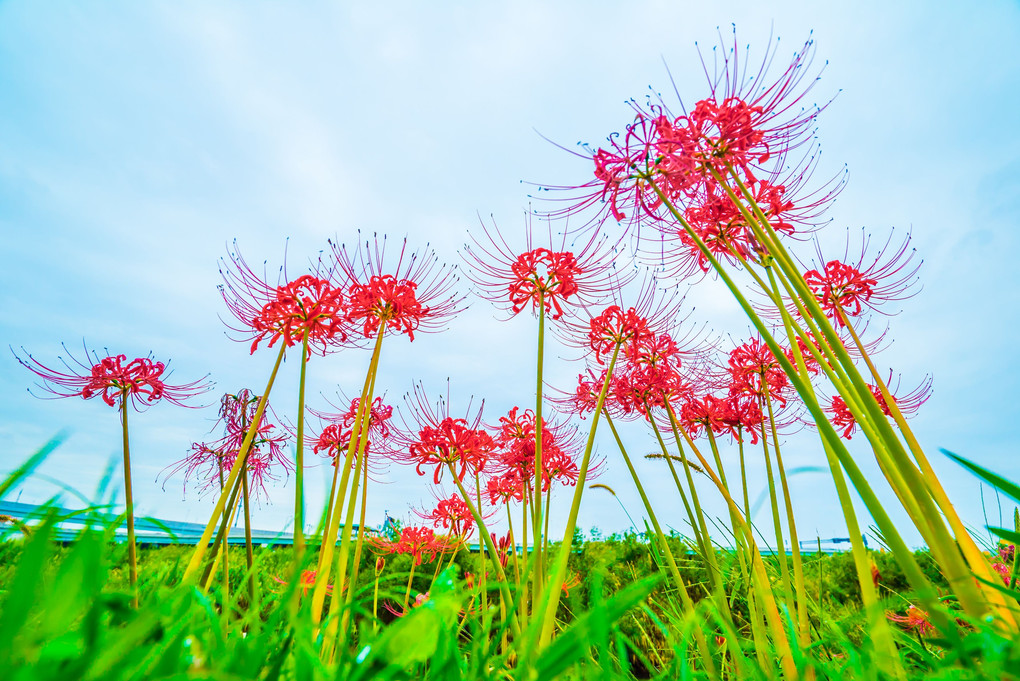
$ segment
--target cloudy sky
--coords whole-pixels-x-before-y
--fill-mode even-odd
[[[249,260],[279,267],[287,248],[289,270],[300,271],[333,238],[350,243],[372,232],[429,244],[453,264],[468,232],[490,215],[507,235],[519,232],[536,184],[572,185],[587,182],[592,166],[554,145],[598,144],[631,120],[626,99],[676,87],[691,102],[707,93],[697,46],[707,55],[736,22],[739,42],[759,59],[772,39],[783,62],[812,35],[822,78],[811,93],[819,104],[838,95],[819,119],[822,177],[848,167],[850,181],[831,211],[832,229],[909,230],[923,263],[923,288],[891,322],[892,345],[878,359],[911,384],[933,374],[935,391],[913,424],[969,523],[984,525],[978,483],[937,454],[944,446],[1020,480],[1017,334],[1020,137],[1016,130],[1020,69],[1015,47],[1020,11],[1014,2],[942,3],[703,3],[639,2],[390,3],[0,3],[0,230],[5,258],[0,273],[0,341],[54,363],[63,343],[172,360],[175,379],[188,380],[210,373],[220,392],[262,388],[274,357],[225,337],[217,261],[235,237]],[[525,315],[504,324],[486,301],[477,301],[442,334],[388,344],[378,385],[395,404],[418,378],[435,393],[449,376],[455,405],[483,397],[492,420],[515,404],[533,403],[534,320]],[[21,492],[21,501],[41,502],[68,486],[90,498],[108,466],[120,457],[117,414],[97,400],[38,401],[25,391],[33,379],[6,350],[0,361],[0,469],[11,469],[62,428],[71,434]],[[202,522],[213,502],[156,477],[213,427],[214,409],[188,410],[162,404],[131,420],[135,493],[140,514]],[[846,536],[833,489],[824,476],[805,473],[792,480],[802,537]],[[359,388],[368,353],[352,350],[310,364],[310,402]],[[394,471],[369,499],[369,523],[433,500],[413,471]],[[692,292],[695,316],[720,333],[749,334],[725,292],[709,280]],[[596,489],[585,497],[579,524],[614,532],[631,524],[611,496]],[[601,442],[607,482],[636,519],[641,507],[610,442]],[[664,521],[684,529],[674,496],[651,461],[641,463]],[[291,481],[257,511],[256,526],[283,529],[291,512]],[[805,431],[786,442],[789,467],[820,465],[823,457],[814,434]],[[289,360],[272,397],[278,412],[294,417],[298,365]],[[549,357],[548,383],[566,387],[582,368],[556,347]],[[322,505],[325,468],[308,472],[309,516]],[[634,451],[652,451],[654,442],[639,426],[625,431]],[[854,443],[865,470],[879,476],[859,438]],[[995,496],[984,495],[990,521],[999,522]],[[554,522],[565,514],[568,496],[554,500]],[[757,464],[752,489],[766,484]]]

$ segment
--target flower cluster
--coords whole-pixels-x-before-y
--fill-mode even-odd
[[[385,554],[407,554],[411,556],[415,565],[420,565],[423,561],[433,562],[437,556],[456,550],[459,545],[459,540],[443,536],[437,536],[431,528],[423,527],[406,527],[401,530],[400,536],[394,540],[384,537],[376,537],[371,540],[372,547],[378,552]]]
[[[471,534],[474,524],[474,518],[466,502],[458,494],[454,494],[449,497],[438,500],[435,508],[429,514],[414,511],[422,520],[431,521],[434,528],[443,527],[459,537],[466,537]]]
[[[896,385],[890,385],[887,380],[890,396],[898,409],[905,417],[915,414],[921,406],[930,397],[932,390],[932,381],[929,376],[916,388],[905,395],[899,396],[895,394],[899,387],[898,380]],[[856,431],[858,424],[854,415],[842,397],[836,394],[831,399],[827,410],[830,421],[835,428],[842,429],[842,436],[849,440]],[[879,406],[883,415],[891,417],[892,413],[889,405],[884,398],[879,387],[875,385],[869,385],[869,390]]]
[[[245,465],[256,497],[266,493],[266,482],[278,480],[278,470],[289,476],[295,466],[283,451],[290,438],[289,431],[273,422],[278,420],[268,405],[257,425],[253,425],[260,398],[247,389],[243,389],[236,394],[226,394],[221,398],[218,424],[223,428],[223,436],[213,441],[193,444],[184,458],[168,467],[164,473],[164,482],[179,473],[184,473],[184,487],[194,477],[203,491],[221,485],[233,467],[246,437],[254,429]]]
[[[359,327],[362,335],[367,338],[377,336],[384,328],[406,335],[413,342],[416,331],[441,331],[448,319],[462,310],[464,297],[455,292],[457,278],[444,266],[438,265],[438,259],[433,251],[408,253],[406,238],[403,242],[395,265],[389,270],[386,260],[386,237],[381,240],[377,239],[352,253],[345,246],[330,242],[333,258],[330,279],[335,285],[348,292],[347,322]]]
[[[102,358],[85,348],[85,362],[78,359],[68,351],[69,360],[59,357],[64,366],[64,370],[54,370],[40,363],[27,351],[24,358],[15,353],[17,361],[42,379],[41,388],[56,398],[79,396],[87,400],[98,396],[109,406],[116,407],[128,402],[138,411],[158,401],[164,401],[185,407],[184,401],[211,390],[212,386],[205,378],[185,384],[170,384],[165,381],[169,374],[163,362],[155,361],[150,357],[139,357],[127,362],[127,355],[113,355]]]
[[[500,418],[494,439],[499,448],[493,459],[491,476],[487,482],[487,489],[492,503],[505,502],[512,498],[518,501],[528,498],[529,491],[534,487],[537,438],[535,413],[531,410],[522,410],[515,406],[504,416]],[[576,463],[577,453],[577,443],[573,440],[574,431],[564,426],[542,419],[542,474],[541,489],[546,491],[554,480],[568,486],[576,484],[579,471]]]
[[[314,349],[324,356],[328,350],[342,345],[348,341],[349,329],[346,319],[346,303],[342,290],[331,285],[328,279],[314,274],[303,275],[291,281],[273,285],[269,284],[267,274],[258,275],[246,262],[235,244],[235,251],[229,254],[229,262],[223,261],[221,272],[224,282],[219,288],[228,309],[241,325],[236,327],[228,325],[231,330],[251,341],[250,352],[254,353],[260,343],[268,340],[267,348],[281,341],[288,347],[307,342],[309,356]],[[281,279],[286,277],[285,271],[281,270]]]
[[[335,466],[343,454],[350,446],[359,409],[360,398],[353,398],[347,411],[338,413],[312,412],[328,424],[322,429],[313,446],[313,452],[330,459],[331,465]],[[393,412],[392,406],[384,404],[382,397],[377,397],[370,404],[368,418],[368,429],[364,451],[369,460],[370,468],[381,473],[380,465],[395,454],[394,435],[390,422]]]
[[[464,245],[463,257],[469,266],[468,275],[481,296],[501,306],[508,305],[512,317],[529,307],[536,312],[541,308],[555,320],[565,314],[567,305],[586,306],[595,304],[624,283],[625,278],[614,269],[616,254],[603,238],[593,235],[586,241],[568,246],[565,235],[556,243],[550,230],[548,237],[548,246],[535,246],[530,222],[525,229],[526,243],[523,250],[512,248],[495,228],[484,230],[488,244],[473,238],[474,246]]]
[[[837,329],[846,326],[851,318],[857,318],[869,311],[892,314],[881,309],[884,304],[909,298],[914,292],[918,281],[917,274],[921,263],[911,263],[915,252],[910,246],[910,234],[906,236],[900,246],[893,246],[891,231],[885,243],[873,256],[870,237],[862,236],[859,254],[851,255],[850,250],[851,239],[848,234],[846,249],[840,259],[825,260],[819,249],[818,260],[825,263],[821,268],[808,270],[804,275],[805,283],[816,298],[826,316],[833,321]]]

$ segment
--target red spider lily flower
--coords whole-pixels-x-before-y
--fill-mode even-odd
[[[564,343],[577,348],[593,357],[597,364],[605,364],[607,358],[619,344],[623,358],[627,356],[628,352],[640,353],[647,350],[648,344],[654,341],[654,330],[671,329],[683,322],[689,315],[681,312],[685,299],[676,295],[676,287],[668,290],[660,288],[656,279],[649,275],[641,285],[630,305],[623,300],[623,291],[613,290],[611,304],[597,311],[587,310],[588,314],[564,319],[553,329]],[[642,345],[640,350],[634,346]]]
[[[513,469],[487,479],[485,492],[490,504],[494,506],[509,504],[512,499],[520,503],[524,498],[530,478],[525,478],[519,470]]]
[[[551,482],[556,480],[565,486],[576,486],[579,475],[579,469],[577,463],[577,453],[572,454],[557,446],[547,457],[544,456],[542,464],[545,477]],[[600,468],[597,464],[589,466],[588,479],[593,479],[597,478]]]
[[[330,241],[335,264],[331,277],[332,281],[348,292],[347,321],[360,326],[365,338],[376,336],[382,327],[407,335],[412,342],[416,332],[442,331],[449,319],[463,310],[464,296],[454,292],[458,280],[446,266],[440,266],[434,251],[408,253],[406,239],[402,243],[397,261],[390,271],[386,260],[386,236],[381,241],[377,238],[352,254],[343,246]]]
[[[588,335],[589,346],[594,355],[595,360],[600,364],[605,364],[606,355],[610,354],[615,347],[630,344],[640,343],[644,340],[651,337],[652,332],[648,329],[648,321],[633,308],[629,308],[625,311],[617,306],[613,305],[605,309],[600,315],[591,319]]]
[[[423,593],[418,593],[413,601],[406,610],[402,609],[399,610],[388,603],[384,603],[384,608],[396,617],[402,617],[409,613],[412,610],[419,607],[428,602],[430,596],[430,592],[425,592]]]
[[[688,224],[713,255],[734,265],[738,265],[745,261],[758,261],[765,252],[740,210],[716,182],[705,182],[704,191],[689,199],[684,216]],[[681,248],[670,252],[663,260],[664,269],[675,278],[685,279],[700,271],[703,275],[711,269],[708,256],[702,252],[697,243],[686,230],[664,224],[658,225],[665,237],[677,239]],[[772,227],[779,233],[791,235],[795,232],[794,226],[785,220],[785,214],[794,207],[794,202],[784,199],[785,187],[772,185],[768,180],[754,180],[748,182],[750,190],[758,206],[762,208]]]
[[[700,398],[691,399],[684,403],[679,414],[679,419],[683,428],[693,437],[698,437],[703,431],[709,431],[716,436],[728,433],[736,437],[736,432],[729,417],[727,400],[713,395],[706,395]]]
[[[1009,587],[1012,573],[1012,566],[1005,563],[992,563],[992,569],[1002,578],[1005,585]]]
[[[462,255],[469,266],[468,275],[482,297],[501,305],[509,304],[511,317],[528,307],[537,312],[540,305],[556,320],[563,316],[565,304],[596,305],[608,292],[625,284],[629,275],[619,273],[614,268],[617,253],[607,245],[606,239],[593,233],[590,239],[580,244],[568,244],[566,234],[557,242],[549,228],[548,247],[535,245],[529,220],[525,230],[525,244],[522,250],[510,246],[494,226],[491,232],[483,227],[489,244],[484,244],[472,236],[475,247],[466,244]]]
[[[374,537],[370,541],[374,550],[386,554],[409,554],[412,558],[415,565],[421,565],[423,560],[431,563],[439,556],[457,549],[460,543],[458,540],[436,535],[431,528],[423,527],[406,527],[401,530],[400,538],[393,540],[383,537]]]
[[[365,451],[370,473],[379,475],[385,472],[385,465],[397,452],[395,433],[390,423],[393,412],[392,406],[384,404],[382,397],[377,397],[371,402]],[[353,398],[347,410],[337,413],[310,411],[328,424],[322,429],[313,446],[313,452],[330,459],[330,465],[335,466],[350,444],[361,398]]]
[[[24,358],[14,353],[16,360],[43,380],[39,387],[54,397],[48,399],[79,396],[87,400],[98,396],[110,407],[119,407],[124,399],[140,412],[158,400],[185,407],[185,401],[212,389],[212,383],[207,381],[207,377],[186,384],[169,384],[164,380],[170,376],[163,362],[155,361],[150,356],[137,358],[128,362],[126,354],[103,357],[84,348],[85,360],[79,360],[64,347],[69,359],[58,357],[64,367],[61,371],[51,369],[39,362],[23,348]]]
[[[516,547],[513,542],[509,531],[505,536],[494,538],[497,551],[497,556],[503,568],[507,567],[509,555],[511,551],[516,551]]]
[[[920,609],[913,605],[910,605],[903,616],[888,612],[886,614],[887,619],[891,621],[902,625],[906,630],[915,632],[920,635],[927,635],[935,632],[935,627],[931,624],[928,613]]]
[[[394,459],[416,464],[416,473],[423,475],[422,467],[435,466],[433,481],[438,485],[447,467],[460,468],[456,472],[458,480],[462,481],[469,467],[475,473],[480,473],[496,447],[495,441],[481,426],[482,404],[473,418],[469,406],[464,419],[449,416],[448,399],[441,399],[433,406],[424,394],[421,384],[415,386],[413,397],[410,393],[404,398],[414,423],[405,422],[407,432],[400,435],[400,452]]]
[[[466,502],[456,493],[447,498],[439,499],[434,509],[429,513],[423,513],[416,510],[414,512],[421,520],[431,521],[434,528],[442,527],[449,530],[455,535],[461,537],[468,537],[474,529],[474,518]]]
[[[731,380],[730,389],[731,393],[741,393],[754,396],[763,401],[767,395],[781,406],[785,406],[791,385],[788,377],[777,359],[768,346],[759,338],[754,338],[736,347],[728,355],[728,372]],[[792,357],[787,352],[787,357],[794,362]]]
[[[494,498],[511,485],[526,485],[529,491],[533,486],[535,471],[536,427],[534,411],[530,410],[521,411],[519,407],[515,407],[505,416],[500,418],[495,440],[500,449],[493,462],[493,469],[501,480],[490,488],[490,498],[496,503]],[[575,485],[578,471],[575,459],[579,451],[576,428],[543,418],[542,425],[543,436],[542,445],[542,490],[546,491],[553,480],[558,480],[565,485]],[[521,500],[527,492],[519,486],[513,493],[514,498]]]
[[[826,263],[823,268],[806,271],[804,279],[825,313],[839,327],[849,324],[849,319],[859,317],[869,310],[887,315],[896,314],[881,310],[881,305],[906,299],[915,294],[918,281],[917,273],[922,263],[910,263],[916,251],[909,246],[910,233],[898,247],[891,248],[893,232],[875,255],[868,254],[871,249],[871,235],[862,236],[860,254],[855,256],[851,255],[849,237],[842,259],[826,260],[818,249],[818,260]]]
[[[565,596],[569,596],[570,590],[580,585],[581,581],[580,575],[577,572],[571,571],[561,586],[562,591]]]
[[[301,572],[299,579],[299,585],[303,596],[307,596],[309,591],[314,589],[316,581],[317,571],[306,569]],[[273,580],[280,584],[288,585],[290,582],[273,575]],[[326,586],[326,593],[332,595],[334,586],[330,584]]]
[[[751,444],[757,444],[765,418],[762,411],[760,401],[756,398],[731,391],[726,400],[723,421],[731,427],[731,431],[738,441],[742,441],[744,432],[749,435]]]
[[[235,244],[235,251],[229,254],[229,263],[223,259],[220,272],[225,282],[219,288],[226,305],[241,326],[227,326],[246,340],[251,340],[250,352],[253,354],[261,342],[268,340],[267,347],[271,347],[280,339],[288,347],[301,344],[307,336],[309,357],[314,349],[324,356],[328,349],[348,343],[350,329],[346,320],[347,304],[342,290],[331,285],[328,279],[316,273],[303,275],[293,280],[275,285],[269,284],[267,273],[257,274],[246,262]],[[280,278],[286,279],[285,269],[281,267]]]
[[[918,387],[903,396],[899,396],[895,394],[899,387],[899,378],[893,386],[891,382],[892,375],[890,371],[890,379],[886,382],[890,395],[900,412],[906,417],[915,414],[920,407],[931,396],[932,388],[932,377],[926,377]],[[837,395],[832,397],[828,411],[831,424],[838,429],[843,428],[843,437],[849,440],[857,429],[857,421],[841,396]],[[868,385],[872,395],[879,405],[883,414],[891,417],[891,409],[884,399],[879,388],[874,385]]]
[[[1005,562],[1013,562],[1015,554],[1015,544],[1000,544],[997,550],[997,553],[1000,559]]]
[[[804,108],[803,100],[816,79],[807,75],[813,56],[813,43],[809,40],[777,78],[768,75],[776,56],[772,47],[766,52],[757,73],[748,70],[746,57],[737,49],[735,34],[732,48],[712,51],[716,69],[705,68],[711,93],[692,107],[681,106],[686,113],[676,117],[661,99],[644,107],[632,101],[636,120],[620,135],[611,136],[606,147],[590,152],[594,167],[594,180],[580,188],[581,198],[559,213],[570,213],[600,204],[617,220],[638,224],[644,215],[659,220],[666,217],[660,192],[676,205],[690,205],[706,194],[706,184],[713,179],[712,173],[725,177],[731,168],[750,183],[762,178],[769,186],[753,189],[766,211],[779,206],[785,214],[779,225],[811,217],[835,195],[832,188],[808,199],[803,206],[791,211],[789,196],[810,176],[817,154],[806,154],[803,161],[788,161],[791,150],[812,142],[814,122],[821,108]]]
[[[650,410],[654,408],[664,408],[667,404],[691,396],[692,387],[682,377],[677,369],[667,364],[630,366],[621,374],[615,378],[612,384],[612,399],[624,416],[636,413],[650,419]]]
[[[164,488],[169,478],[183,472],[185,490],[190,479],[195,478],[201,491],[215,488],[223,478],[229,475],[245,438],[252,426],[260,398],[247,389],[243,389],[236,394],[227,394],[222,397],[218,425],[222,424],[224,434],[220,439],[206,443],[194,443],[185,458],[169,466],[164,472]],[[271,406],[267,405],[250,447],[246,465],[255,498],[267,493],[266,482],[278,480],[279,470],[287,477],[294,469],[294,463],[284,454],[284,447],[290,438],[289,431],[273,422],[278,420]]]

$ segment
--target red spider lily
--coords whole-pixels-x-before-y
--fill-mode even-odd
[[[350,407],[341,413],[311,411],[328,424],[322,429],[313,446],[313,452],[329,458],[333,466],[337,465],[340,453],[346,451],[350,444],[361,398],[355,398],[350,401]],[[369,415],[368,432],[365,448],[370,470],[377,474],[383,472],[382,464],[396,454],[395,436],[390,423],[393,412],[392,406],[384,404],[382,397],[377,397],[372,402]]]
[[[788,162],[790,152],[800,146],[811,143],[814,121],[821,108],[804,108],[802,101],[816,79],[807,77],[814,46],[809,40],[777,79],[768,74],[776,54],[768,50],[757,73],[750,72],[734,37],[733,47],[713,52],[713,57],[720,57],[712,73],[705,67],[711,93],[680,116],[673,115],[661,100],[644,107],[632,101],[636,119],[621,135],[610,136],[608,146],[592,152],[595,180],[578,189],[588,193],[562,213],[572,212],[600,203],[618,222],[628,220],[635,225],[643,215],[658,220],[663,217],[661,192],[676,205],[691,205],[706,195],[706,184],[713,179],[712,173],[725,177],[731,168],[749,182],[763,181],[768,184],[751,191],[761,194],[762,207],[773,212],[778,206],[784,214],[777,224],[809,219],[836,193],[832,188],[793,210],[789,198],[810,174],[817,155],[807,154],[802,162]]]
[[[647,320],[638,313],[634,308],[630,308],[625,311],[618,306],[614,305],[606,309],[598,316],[590,320],[590,325],[588,336],[589,347],[594,354],[595,361],[604,365],[606,356],[612,353],[615,347],[639,343],[651,337],[652,332],[649,330]]]
[[[494,486],[490,493],[490,499],[501,491],[500,486],[509,484],[526,485],[531,488],[535,473],[536,425],[534,412],[530,410],[521,411],[519,407],[514,407],[506,416],[501,417],[495,439],[500,448],[493,462],[493,469],[504,481]],[[576,429],[543,418],[542,425],[542,490],[546,491],[553,480],[558,480],[565,485],[575,485],[578,471],[575,459],[579,448],[576,439]],[[512,494],[518,501],[523,498],[524,490],[518,489]]]
[[[523,500],[528,481],[517,470],[510,470],[500,475],[489,478],[486,482],[486,494],[490,504],[495,506],[508,504],[512,498],[519,502]]]
[[[915,632],[920,635],[927,635],[935,632],[935,627],[931,624],[928,613],[920,609],[913,605],[910,605],[903,616],[888,612],[886,614],[887,619],[891,621],[902,625],[906,630]]]
[[[474,518],[465,501],[456,493],[447,498],[439,499],[434,509],[428,514],[414,511],[422,520],[431,521],[434,528],[442,527],[449,530],[458,537],[466,537],[471,534],[474,524]]]
[[[224,259],[220,272],[225,282],[219,288],[227,307],[240,324],[239,328],[227,325],[232,330],[251,342],[250,351],[252,355],[262,341],[268,340],[267,347],[271,347],[281,339],[288,348],[308,339],[308,356],[315,350],[324,356],[328,349],[347,343],[350,330],[346,320],[347,306],[342,290],[332,286],[328,279],[314,274],[305,274],[293,280],[273,286],[269,284],[267,273],[260,275],[250,268],[234,244],[236,249],[229,256],[229,263]],[[286,279],[286,272],[281,268],[280,277]]]
[[[673,329],[688,318],[681,310],[685,302],[684,298],[675,295],[676,289],[665,290],[659,287],[656,279],[649,275],[640,287],[631,305],[624,301],[622,291],[614,290],[612,303],[597,312],[589,310],[587,315],[568,318],[564,318],[555,330],[563,342],[593,356],[597,364],[603,364],[618,344],[625,358],[629,352],[638,355],[648,352],[649,343],[654,343],[655,337],[654,330]]]
[[[703,191],[689,199],[684,217],[693,231],[716,257],[737,265],[746,260],[758,261],[764,251],[738,207],[715,181],[707,182]],[[678,239],[681,248],[663,257],[663,266],[668,273],[677,278],[687,278],[699,271],[703,274],[710,270],[710,262],[691,235],[685,229],[669,226],[665,223],[658,225],[666,237]],[[794,208],[793,202],[784,198],[785,186],[773,186],[769,181],[756,179],[748,182],[751,193],[775,230],[780,233],[791,235],[795,232],[794,226],[785,220],[786,213]]]
[[[900,412],[905,416],[914,415],[923,403],[930,397],[932,389],[932,379],[927,376],[917,388],[903,396],[896,396],[895,392],[899,389],[899,379],[894,386],[889,381],[886,382],[890,395]],[[838,395],[832,397],[828,411],[831,424],[838,429],[843,429],[843,437],[849,440],[857,429],[857,421],[842,397]],[[879,388],[874,385],[869,385],[869,390],[879,405],[883,414],[891,417],[891,409],[884,399]]]
[[[517,550],[512,540],[510,533],[508,532],[505,536],[495,538],[495,543],[497,551],[497,557],[502,567],[506,568],[510,552]]]
[[[649,411],[653,408],[664,408],[667,404],[690,396],[692,389],[689,383],[685,382],[677,369],[667,364],[630,366],[613,380],[611,397],[623,415],[638,414],[650,419]]]
[[[896,312],[885,312],[880,309],[883,304],[903,300],[913,295],[918,281],[917,273],[922,263],[910,263],[916,251],[909,246],[910,238],[909,232],[900,247],[890,248],[894,233],[890,233],[889,237],[876,255],[868,255],[871,248],[871,236],[863,236],[859,255],[851,256],[849,236],[842,259],[826,261],[818,249],[818,259],[826,263],[823,268],[809,270],[804,275],[805,281],[827,316],[839,327],[848,323],[849,318],[857,318],[869,310],[888,315]]]
[[[997,550],[997,553],[1000,559],[1005,562],[1013,562],[1015,554],[1015,544],[1000,544]]]
[[[599,393],[605,380],[607,370],[603,369],[598,375],[589,368],[586,373],[578,375],[576,387],[572,390],[562,390],[554,389],[553,394],[545,399],[555,405],[560,412],[569,415],[575,415],[584,420],[586,414],[593,412],[597,406]],[[612,406],[607,398],[603,409],[613,412]]]
[[[580,585],[581,581],[580,575],[576,572],[571,571],[561,586],[561,590],[565,596],[569,596],[570,590]]]
[[[199,482],[199,489],[203,491],[214,487],[231,471],[246,435],[251,428],[260,398],[244,388],[236,394],[226,394],[221,398],[220,419],[217,425],[222,424],[224,434],[220,439],[206,443],[194,443],[185,458],[173,464],[164,471],[164,487],[169,478],[179,473],[184,472],[184,487],[194,476]],[[277,471],[282,470],[287,477],[294,469],[294,464],[284,453],[284,446],[290,438],[287,429],[275,424],[273,420],[278,420],[268,404],[252,440],[246,464],[256,498],[262,493],[266,493],[266,482],[278,480]]]
[[[102,358],[85,348],[85,361],[79,360],[63,346],[70,360],[58,357],[65,370],[53,370],[38,362],[33,356],[22,349],[25,358],[13,353],[18,362],[43,380],[39,387],[52,395],[50,399],[79,396],[87,400],[98,396],[110,407],[119,407],[125,398],[138,412],[158,401],[164,401],[181,406],[186,406],[185,401],[210,390],[212,386],[206,377],[186,384],[169,384],[164,381],[169,375],[163,362],[154,361],[151,357],[136,358],[128,362],[126,355],[118,355]]]
[[[424,560],[430,563],[434,561],[436,557],[455,550],[459,545],[459,540],[435,535],[433,529],[425,527],[406,527],[401,530],[400,538],[393,540],[383,537],[375,537],[370,540],[373,549],[383,554],[410,554],[415,565],[421,565]]]
[[[407,463],[414,463],[418,474],[423,476],[422,467],[435,466],[434,481],[438,486],[447,467],[460,468],[457,472],[458,481],[463,479],[469,467],[476,473],[481,472],[496,447],[495,441],[481,426],[481,406],[473,419],[470,415],[470,405],[465,418],[450,417],[448,410],[448,401],[441,398],[434,407],[427,398],[421,385],[416,385],[413,396],[409,394],[405,398],[409,411],[413,416],[413,424],[405,423],[408,432],[400,437],[400,454],[395,457]]]
[[[763,401],[767,395],[781,406],[786,406],[791,385],[788,377],[769,347],[759,338],[754,338],[736,347],[728,355],[728,372],[731,380],[730,392],[751,395]],[[786,353],[792,363],[793,358]]]
[[[760,401],[756,398],[731,391],[726,400],[723,421],[730,426],[738,441],[742,439],[744,432],[749,435],[751,444],[757,444],[764,420]]]
[[[534,312],[541,306],[556,320],[564,314],[564,304],[571,303],[586,305],[596,305],[609,291],[626,283],[613,267],[617,253],[607,246],[605,239],[594,235],[579,246],[567,244],[566,235],[556,244],[550,227],[547,247],[535,245],[529,220],[525,232],[525,247],[519,250],[511,247],[497,229],[484,229],[489,243],[484,244],[472,236],[475,246],[465,245],[463,256],[470,267],[468,276],[477,288],[481,296],[501,305],[509,304],[511,317],[530,306]]]
[[[375,336],[382,327],[406,334],[412,342],[416,332],[442,330],[449,319],[463,309],[464,296],[456,293],[455,288],[458,280],[446,266],[440,266],[434,251],[408,253],[406,239],[402,243],[396,264],[389,270],[386,260],[386,239],[375,238],[372,243],[368,242],[352,256],[345,246],[330,242],[336,267],[332,269],[331,279],[339,286],[348,291],[347,321],[359,325],[365,338]]]
[[[1009,587],[1012,573],[1012,566],[1005,563],[995,563],[990,567],[1002,578],[1005,585]]]
[[[688,400],[683,405],[678,416],[682,427],[693,437],[699,436],[702,432],[710,430],[713,435],[717,436],[728,433],[736,437],[735,429],[730,418],[729,405],[726,399],[711,395],[705,396]]]
[[[307,596],[308,592],[314,588],[318,571],[306,569],[301,572],[299,579],[299,585],[303,596]],[[273,578],[277,583],[286,585],[290,583],[289,581],[273,576]],[[333,594],[333,585],[326,585],[326,594]]]
[[[404,609],[399,610],[388,603],[384,603],[383,607],[396,617],[403,617],[415,608],[419,607],[427,602],[430,597],[430,592],[418,593],[414,600],[405,611]]]

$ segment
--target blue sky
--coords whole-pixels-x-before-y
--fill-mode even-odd
[[[338,3],[0,3],[0,229],[6,258],[0,273],[0,340],[52,362],[64,342],[171,359],[182,381],[211,372],[219,391],[262,387],[273,359],[225,337],[216,263],[236,237],[250,261],[280,265],[288,238],[289,267],[296,272],[334,237],[350,243],[359,229],[430,244],[450,263],[480,215],[493,217],[506,232],[520,228],[533,183],[582,184],[591,167],[551,144],[598,143],[630,120],[626,99],[670,88],[665,61],[687,100],[706,93],[695,43],[710,47],[737,22],[739,41],[759,56],[774,33],[783,60],[813,32],[823,77],[813,92],[819,102],[840,93],[819,120],[824,170],[849,169],[849,183],[830,213],[837,236],[845,227],[912,230],[924,287],[891,322],[892,346],[879,357],[911,383],[933,373],[935,392],[913,423],[968,522],[983,525],[977,482],[936,454],[944,446],[1020,480],[1014,424],[1019,422],[1016,340],[1019,273],[1015,266],[1020,137],[1016,131],[1020,68],[1013,43],[1020,30],[1017,3],[756,3],[633,2],[387,4],[349,7]],[[437,392],[449,375],[454,395],[486,397],[490,417],[533,399],[534,322],[525,316],[500,324],[491,305],[479,300],[443,334],[388,345],[381,383],[395,403],[417,378]],[[0,468],[10,469],[62,427],[73,433],[40,471],[90,496],[110,461],[120,456],[116,413],[97,401],[39,401],[26,393],[32,377],[9,356],[0,358]],[[136,497],[141,514],[200,522],[211,505],[155,478],[213,425],[214,412],[158,405],[132,421]],[[845,535],[831,483],[806,474],[793,482],[802,537]],[[355,392],[368,363],[367,353],[352,352],[312,361],[310,395]],[[398,472],[370,498],[370,523],[432,500],[413,473]],[[696,292],[697,316],[719,332],[747,335],[747,328],[725,293],[709,282]],[[618,531],[629,524],[611,497],[596,491],[585,497],[580,524]],[[635,518],[640,504],[606,442],[607,482]],[[289,485],[256,513],[256,526],[282,527],[291,511]],[[787,443],[789,466],[819,464],[822,456],[812,434],[802,432]],[[289,361],[273,399],[278,411],[294,417],[297,365]],[[553,351],[548,382],[568,385],[581,368]],[[21,501],[41,501],[59,490],[41,478],[25,486]],[[309,472],[309,509],[319,508],[324,468]],[[676,503],[667,486],[653,485],[656,503],[668,517]],[[637,450],[654,446],[647,432],[627,430]],[[553,512],[563,515],[569,498],[561,493]],[[865,448],[860,461],[877,476]]]

